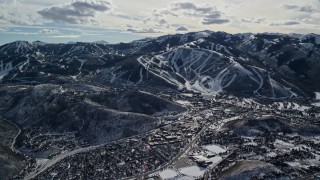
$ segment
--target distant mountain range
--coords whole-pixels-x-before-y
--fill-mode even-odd
[[[253,34],[249,33],[241,34],[230,34],[223,32],[202,31],[184,34],[168,35],[155,38],[148,38],[127,43],[111,44],[104,41],[90,43],[76,42],[64,44],[51,44],[38,41],[34,42],[18,41],[0,46],[0,78],[3,83],[31,82],[36,83],[52,82],[60,80],[92,82],[99,84],[111,84],[119,86],[137,86],[142,85],[173,86],[180,89],[189,90],[205,94],[216,94],[222,92],[245,95],[251,95],[269,98],[287,98],[301,96],[312,95],[314,91],[320,91],[320,48],[320,36],[315,34],[302,35],[296,34],[285,34],[269,33]]]

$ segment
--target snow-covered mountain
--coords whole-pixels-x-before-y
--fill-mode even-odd
[[[39,42],[30,43],[25,41],[19,41],[4,45],[0,47],[1,68],[0,77],[5,81],[15,81],[28,80],[37,81],[41,78],[55,79],[61,77],[104,84],[112,84],[125,86],[152,85],[156,84],[160,86],[172,85],[178,88],[213,95],[223,92],[241,94],[253,95],[272,98],[293,97],[311,93],[320,89],[319,73],[320,63],[319,57],[320,53],[319,35],[312,34],[300,35],[270,33],[254,34],[249,33],[241,34],[230,34],[223,32],[204,31],[184,34],[168,35],[157,38],[148,38],[127,43],[114,44],[100,43],[85,43],[79,42],[67,44],[50,44]]]
[[[258,67],[246,65],[242,65],[234,59],[223,55],[215,51],[209,50],[186,48],[178,48],[153,57],[143,56],[137,60],[149,71],[157,76],[164,78],[168,82],[182,88],[206,94],[217,94],[226,91],[235,93],[239,92],[261,96],[272,97],[290,97],[298,95],[292,91],[291,92],[292,86],[276,80],[271,77],[270,73]]]

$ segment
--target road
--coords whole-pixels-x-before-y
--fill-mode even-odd
[[[204,124],[203,128],[199,131],[197,135],[193,137],[192,141],[174,158],[169,162],[163,165],[156,169],[143,174],[130,177],[124,178],[125,179],[131,179],[135,178],[139,179],[143,179],[143,177],[148,175],[151,174],[155,173],[170,166],[177,160],[187,152],[188,152],[190,148],[194,145],[201,135],[204,132],[211,126],[209,125],[211,124],[208,123]],[[223,124],[230,121],[235,120],[240,118],[240,116],[236,116],[234,117],[220,120],[221,124],[220,123],[219,127],[223,126]]]
[[[26,175],[24,179],[32,179],[34,178],[45,171],[46,170],[54,165],[65,158],[79,153],[86,152],[97,149],[97,148],[102,147],[109,144],[119,141],[121,141],[134,138],[142,135],[149,134],[160,129],[161,128],[156,128],[158,129],[153,129],[149,131],[138,134],[137,135],[111,141],[107,143],[102,144],[83,148],[76,149],[72,151],[57,155],[52,159],[50,159],[44,163],[34,171]],[[172,124],[167,124],[166,126],[173,124],[171,123]],[[183,115],[184,113],[180,114]]]
[[[203,132],[207,130],[210,127],[205,125],[193,139],[184,149],[183,151],[182,151],[175,157],[167,163],[154,170],[148,172],[143,174],[137,175],[131,177],[123,178],[126,179],[133,179],[131,178],[143,179],[144,176],[160,171],[160,170],[172,165],[172,163],[173,163],[177,160],[188,151],[191,146],[193,146]]]
[[[88,147],[76,149],[72,151],[57,155],[52,159],[47,160],[47,161],[39,166],[35,171],[31,172],[25,176],[25,179],[32,179],[39,175],[40,174],[46,171],[46,170],[65,158],[79,153],[86,152],[97,149],[97,148],[102,147],[108,144],[113,143],[116,141],[120,141],[129,139],[146,134],[159,130],[159,128],[146,132],[133,136],[113,141],[103,144]],[[135,178],[140,177],[140,178],[146,175],[154,173],[158,171],[171,165],[182,156],[194,145],[201,135],[204,132],[210,127],[209,123],[206,123],[202,128],[186,147],[175,157],[169,162],[161,166],[155,170],[136,176],[128,178],[124,178],[126,179]],[[225,119],[218,121],[221,122],[220,127],[221,127],[223,123],[226,119]],[[228,117],[228,120],[233,119]],[[184,113],[180,114],[183,115]]]
[[[2,117],[0,117],[1,119],[16,127],[18,130],[18,132],[13,139],[12,143],[10,147],[11,150],[16,153],[20,153],[17,149],[16,150],[14,146],[18,137],[21,133],[21,129],[15,124],[9,121]]]

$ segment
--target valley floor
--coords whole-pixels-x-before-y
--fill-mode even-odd
[[[38,166],[31,164],[24,172],[25,179],[53,179],[82,178],[86,179],[91,177],[113,179],[142,179],[147,177],[155,179],[190,179],[245,178],[269,178],[273,179],[311,177],[316,177],[320,171],[320,132],[319,127],[320,123],[318,117],[319,107],[312,106],[310,102],[298,99],[271,103],[267,100],[234,97],[225,95],[213,97],[204,97],[198,94],[177,92],[173,91],[164,93],[149,88],[149,92],[163,98],[180,103],[189,110],[177,116],[169,116],[162,119],[162,124],[157,128],[145,133],[96,146],[91,146],[77,149],[54,156]]]

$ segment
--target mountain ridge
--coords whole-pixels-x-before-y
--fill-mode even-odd
[[[110,76],[110,84],[116,84],[118,80],[123,85],[126,81],[128,85],[136,85],[143,82],[147,74],[152,74],[163,80],[168,82],[168,78],[158,74],[152,73],[152,68],[148,69],[140,60],[144,57],[149,56],[154,59],[169,52],[175,54],[183,48],[188,48],[200,54],[208,50],[212,54],[231,59],[237,64],[237,67],[244,68],[254,74],[261,69],[266,72],[270,82],[277,82],[277,88],[283,86],[279,95],[273,92],[257,93],[257,89],[252,89],[254,85],[245,91],[251,94],[269,98],[288,97],[305,94],[303,92],[310,94],[320,88],[319,81],[317,77],[318,73],[316,70],[320,65],[318,58],[320,52],[319,35],[313,34],[302,35],[292,34],[270,33],[252,33],[230,34],[223,32],[202,31],[183,34],[167,35],[156,38],[148,38],[134,41],[127,43],[111,44],[103,43],[92,43],[78,42],[70,44],[51,44],[35,42],[19,41],[0,46],[0,55],[2,68],[0,73],[3,80],[15,80],[21,77],[26,77],[28,71],[32,76],[37,77],[41,75],[48,76],[55,74],[77,78],[89,79],[98,75],[102,71],[110,72],[104,76]],[[180,82],[172,84],[180,89],[191,90],[202,93],[208,92],[207,88],[191,88],[189,84],[184,84]],[[226,86],[210,93],[213,95],[219,92],[235,92]],[[124,62],[131,63],[138,63],[137,69],[129,69]],[[177,82],[182,79],[181,74],[170,79]],[[239,69],[230,71],[230,77],[239,76],[232,71],[239,72]],[[207,78],[214,79],[219,73],[208,75]],[[253,80],[257,85],[261,85],[261,80]],[[294,89],[290,96],[289,89]],[[167,69],[173,68],[174,69],[178,67],[167,67]],[[250,67],[256,69],[251,71]],[[310,92],[307,90],[312,87]],[[123,61],[124,65],[118,65],[122,63]],[[188,69],[192,71],[196,69]],[[200,72],[199,76],[203,76]],[[207,82],[205,86],[209,86]],[[215,61],[219,63],[222,61]],[[305,86],[309,87],[304,89]]]

